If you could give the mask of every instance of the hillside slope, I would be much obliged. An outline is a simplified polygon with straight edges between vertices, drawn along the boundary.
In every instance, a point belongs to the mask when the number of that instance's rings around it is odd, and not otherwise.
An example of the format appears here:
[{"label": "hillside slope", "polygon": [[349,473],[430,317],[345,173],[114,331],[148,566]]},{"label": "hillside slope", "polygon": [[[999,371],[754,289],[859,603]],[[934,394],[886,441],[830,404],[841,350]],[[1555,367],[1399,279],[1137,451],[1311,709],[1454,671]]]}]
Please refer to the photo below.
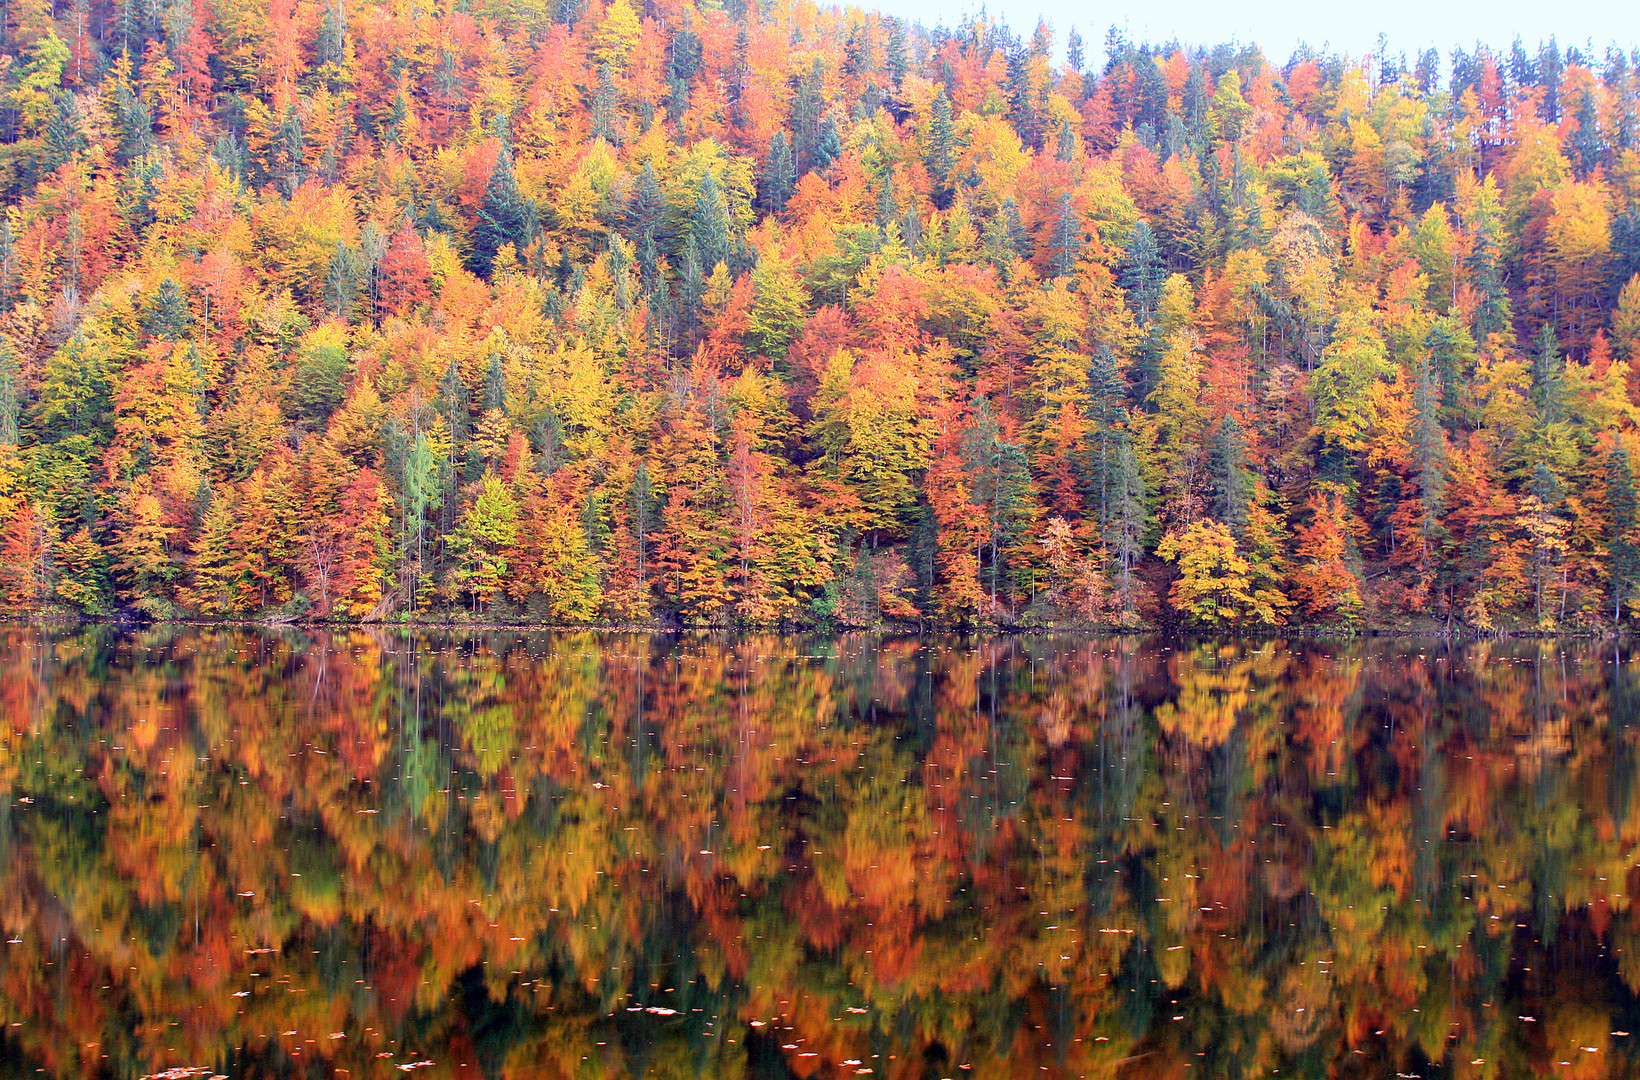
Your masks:
[{"label": "hillside slope", "polygon": [[14,611],[339,619],[423,617],[742,624],[1394,624],[1602,629],[1626,624],[1640,574],[1634,470],[1640,334],[1640,93],[1634,53],[1542,49],[1363,62],[1304,53],[1279,66],[1252,48],[1151,48],[1108,37],[1099,63],[1071,30],[1061,66],[1048,27],[1024,39],[991,21],[932,31],[854,9],[677,2],[424,5],[184,0],[143,6],[11,4],[0,83],[0,342],[0,599]]}]

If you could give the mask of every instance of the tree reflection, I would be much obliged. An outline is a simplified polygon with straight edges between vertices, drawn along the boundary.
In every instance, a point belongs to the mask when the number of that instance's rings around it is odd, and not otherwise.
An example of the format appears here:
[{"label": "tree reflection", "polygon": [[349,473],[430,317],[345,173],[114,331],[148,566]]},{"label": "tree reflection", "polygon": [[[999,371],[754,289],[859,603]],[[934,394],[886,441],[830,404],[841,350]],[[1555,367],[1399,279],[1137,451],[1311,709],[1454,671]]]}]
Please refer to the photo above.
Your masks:
[{"label": "tree reflection", "polygon": [[451,637],[160,629],[133,636],[8,630],[0,638],[0,867],[0,1054],[19,1075],[146,1077],[183,1065],[248,1076],[806,1077],[1379,1075],[1441,1067],[1452,1076],[1628,1075],[1637,967],[1636,666],[1623,652],[1535,643],[1461,646],[1057,638],[913,639],[523,634]]}]

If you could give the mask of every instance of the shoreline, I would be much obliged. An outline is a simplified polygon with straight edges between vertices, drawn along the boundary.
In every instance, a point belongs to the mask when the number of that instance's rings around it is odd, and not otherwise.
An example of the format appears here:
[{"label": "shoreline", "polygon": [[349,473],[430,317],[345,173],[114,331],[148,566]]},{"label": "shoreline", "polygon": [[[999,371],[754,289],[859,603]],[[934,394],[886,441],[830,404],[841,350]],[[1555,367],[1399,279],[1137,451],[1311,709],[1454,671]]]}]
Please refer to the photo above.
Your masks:
[{"label": "shoreline", "polygon": [[1306,625],[1249,628],[1242,630],[1208,630],[1175,625],[1112,626],[1093,624],[1058,626],[1022,625],[961,626],[944,624],[889,623],[824,627],[811,625],[757,626],[739,624],[613,623],[568,624],[422,619],[405,621],[209,619],[124,619],[0,613],[0,625],[65,628],[104,625],[127,632],[159,627],[256,629],[266,631],[337,631],[583,633],[669,635],[698,634],[737,635],[774,634],[783,636],[822,637],[864,633],[903,637],[963,636],[1008,637],[1042,636],[1155,637],[1202,640],[1293,639],[1325,640],[1414,639],[1460,642],[1499,640],[1563,640],[1624,642],[1634,636],[1629,630],[1595,630],[1546,631],[1504,627],[1492,630],[1370,626],[1347,627]]}]

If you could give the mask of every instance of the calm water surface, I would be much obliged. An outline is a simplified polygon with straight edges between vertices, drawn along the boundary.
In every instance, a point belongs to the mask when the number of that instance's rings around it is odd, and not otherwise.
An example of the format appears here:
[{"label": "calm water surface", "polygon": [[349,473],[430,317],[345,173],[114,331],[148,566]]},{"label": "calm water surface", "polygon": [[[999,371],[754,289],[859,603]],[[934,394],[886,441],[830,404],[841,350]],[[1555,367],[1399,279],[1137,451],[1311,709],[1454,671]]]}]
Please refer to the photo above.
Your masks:
[{"label": "calm water surface", "polygon": [[159,630],[135,636],[9,630],[0,642],[0,1076],[730,1078],[1419,1077],[1631,1076],[1640,1070],[1640,923],[1629,892],[1640,887],[1640,666],[1610,645],[1198,642],[1074,638],[674,637],[599,634],[418,636]]}]

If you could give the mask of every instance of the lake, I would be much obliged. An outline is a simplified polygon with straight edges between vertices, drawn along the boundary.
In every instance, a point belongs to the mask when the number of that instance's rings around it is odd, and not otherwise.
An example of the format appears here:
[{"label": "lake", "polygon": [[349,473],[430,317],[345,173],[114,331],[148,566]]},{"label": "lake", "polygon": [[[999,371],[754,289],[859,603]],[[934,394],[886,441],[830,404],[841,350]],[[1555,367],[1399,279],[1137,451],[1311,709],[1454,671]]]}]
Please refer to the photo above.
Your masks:
[{"label": "lake", "polygon": [[1640,884],[1640,666],[1623,647],[1576,643],[1186,641],[1083,637],[683,636],[591,633],[414,634],[169,628],[56,632],[0,629],[0,1077],[831,1078],[1628,1076],[1640,1069],[1640,921],[1630,895]]}]

